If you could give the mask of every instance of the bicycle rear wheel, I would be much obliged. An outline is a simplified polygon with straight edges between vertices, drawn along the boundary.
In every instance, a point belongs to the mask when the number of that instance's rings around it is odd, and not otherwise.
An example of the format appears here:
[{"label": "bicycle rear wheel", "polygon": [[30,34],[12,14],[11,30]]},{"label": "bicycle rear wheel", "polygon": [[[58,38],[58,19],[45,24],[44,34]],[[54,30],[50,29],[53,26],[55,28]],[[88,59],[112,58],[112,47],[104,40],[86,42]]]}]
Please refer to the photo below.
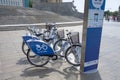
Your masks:
[{"label": "bicycle rear wheel", "polygon": [[70,65],[79,66],[80,65],[81,51],[81,45],[73,45],[71,46],[67,49],[65,53],[65,57],[68,63],[72,64]]},{"label": "bicycle rear wheel", "polygon": [[[50,60],[49,56],[43,56],[35,55],[35,53],[34,53],[29,49],[27,53],[27,58],[30,63],[31,64],[37,67],[41,67],[45,65],[49,62],[49,58]],[[33,55],[33,56],[32,57],[32,55]]]},{"label": "bicycle rear wheel", "polygon": [[25,55],[27,55],[27,52],[29,48],[28,47],[27,45],[23,40],[22,45],[22,50]]}]

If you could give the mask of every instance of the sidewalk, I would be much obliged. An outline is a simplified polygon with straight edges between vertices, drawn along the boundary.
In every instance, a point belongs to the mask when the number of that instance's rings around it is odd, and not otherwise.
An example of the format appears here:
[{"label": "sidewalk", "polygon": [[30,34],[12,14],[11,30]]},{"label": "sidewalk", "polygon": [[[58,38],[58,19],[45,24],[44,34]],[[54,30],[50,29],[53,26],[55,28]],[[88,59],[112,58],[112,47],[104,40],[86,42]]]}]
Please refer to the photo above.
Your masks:
[{"label": "sidewalk", "polygon": [[28,62],[26,57],[23,53],[21,49],[22,42],[22,38],[21,36],[25,34],[25,31],[23,30],[19,30],[21,31],[1,31],[0,34],[0,38],[1,36],[0,41],[0,80],[74,80],[72,79],[78,80],[80,79],[79,74],[80,74],[78,70],[72,66],[67,63],[67,62],[62,60],[58,60],[53,62],[48,63],[48,64],[44,66],[46,67],[35,67],[29,64],[29,62]]},{"label": "sidewalk", "polygon": [[[54,63],[50,63],[45,66],[46,67],[35,67],[29,64],[26,57],[22,52],[21,47],[22,40],[21,36],[25,34],[25,32],[24,30],[14,31],[1,31],[0,34],[0,80],[119,80],[120,78],[120,56],[120,37],[119,35],[120,27],[112,27],[112,26],[116,24],[111,25],[113,23],[105,23],[103,30],[101,45],[100,52],[100,56],[98,68],[98,72],[90,74],[85,74],[81,73],[75,68],[68,64],[67,62],[59,60]],[[83,34],[82,33],[82,26],[74,26],[74,32],[75,31],[80,31],[80,34]],[[73,29],[72,27],[67,27],[63,29]],[[119,24],[117,24],[115,25],[119,26]],[[83,35],[81,35],[79,36],[81,37]]]}]

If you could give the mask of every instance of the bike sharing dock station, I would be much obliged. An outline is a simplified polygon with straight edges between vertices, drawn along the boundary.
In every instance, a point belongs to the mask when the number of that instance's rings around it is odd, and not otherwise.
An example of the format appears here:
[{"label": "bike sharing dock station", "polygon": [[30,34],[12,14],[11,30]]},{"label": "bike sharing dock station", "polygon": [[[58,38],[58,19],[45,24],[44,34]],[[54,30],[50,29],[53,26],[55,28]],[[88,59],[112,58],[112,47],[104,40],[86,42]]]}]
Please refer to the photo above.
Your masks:
[{"label": "bike sharing dock station", "polygon": [[103,23],[104,13],[105,4],[105,0],[85,0],[85,4],[84,17],[83,30],[82,45],[81,60],[81,65],[80,65],[81,67],[80,68],[81,72],[86,73],[93,73],[97,71],[99,58],[99,52],[100,48],[101,36]]},{"label": "bike sharing dock station", "polygon": [[[72,64],[71,65],[80,67],[80,72],[85,73],[92,73],[97,71],[98,64],[99,58],[99,53],[101,38],[102,29],[103,23],[103,19],[105,4],[105,0],[85,0],[84,20],[83,25],[82,46],[80,43],[79,40],[79,32],[71,33],[73,32],[69,32],[67,33],[67,37],[68,38],[64,39],[64,32],[62,29],[60,33],[55,26],[54,24],[48,24],[45,26],[50,28],[48,30],[46,27],[46,31],[45,31],[42,33],[36,32],[35,28],[30,28],[29,26],[28,31],[31,32],[27,35],[23,36],[23,40],[22,49],[24,53],[27,57],[28,61],[33,65],[39,67],[41,67],[45,65],[49,62],[50,59],[55,60],[56,60],[60,57],[64,57],[68,63]],[[25,46],[29,46],[27,48],[27,51],[25,50]],[[65,53],[61,55],[61,51]],[[52,49],[51,44],[53,44],[53,48]],[[40,60],[39,61],[39,62],[36,61]]]}]

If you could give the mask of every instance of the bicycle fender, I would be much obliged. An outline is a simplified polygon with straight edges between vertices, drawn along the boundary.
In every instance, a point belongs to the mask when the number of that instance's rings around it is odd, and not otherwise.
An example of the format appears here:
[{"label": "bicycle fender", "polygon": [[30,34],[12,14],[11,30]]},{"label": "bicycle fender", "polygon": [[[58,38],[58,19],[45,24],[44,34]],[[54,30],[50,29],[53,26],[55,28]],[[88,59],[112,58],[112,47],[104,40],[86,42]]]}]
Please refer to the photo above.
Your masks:
[{"label": "bicycle fender", "polygon": [[34,40],[38,40],[38,38],[37,37],[28,35],[29,36],[22,36],[23,41],[27,44],[27,41],[31,39]]},{"label": "bicycle fender", "polygon": [[46,43],[40,40],[30,40],[27,42],[29,47],[36,55],[43,56],[53,56],[54,54],[54,52],[52,48]]}]

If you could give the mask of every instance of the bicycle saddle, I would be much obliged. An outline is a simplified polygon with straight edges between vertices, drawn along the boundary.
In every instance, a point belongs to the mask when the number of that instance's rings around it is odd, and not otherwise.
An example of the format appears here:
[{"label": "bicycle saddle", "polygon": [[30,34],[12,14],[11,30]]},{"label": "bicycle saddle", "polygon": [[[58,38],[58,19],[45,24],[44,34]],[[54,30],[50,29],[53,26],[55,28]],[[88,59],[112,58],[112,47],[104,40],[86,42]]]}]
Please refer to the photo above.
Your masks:
[{"label": "bicycle saddle", "polygon": [[36,33],[35,35],[38,37],[44,34],[40,33]]},{"label": "bicycle saddle", "polygon": [[44,39],[46,42],[50,42],[48,41],[53,40],[53,38],[46,38]]}]

